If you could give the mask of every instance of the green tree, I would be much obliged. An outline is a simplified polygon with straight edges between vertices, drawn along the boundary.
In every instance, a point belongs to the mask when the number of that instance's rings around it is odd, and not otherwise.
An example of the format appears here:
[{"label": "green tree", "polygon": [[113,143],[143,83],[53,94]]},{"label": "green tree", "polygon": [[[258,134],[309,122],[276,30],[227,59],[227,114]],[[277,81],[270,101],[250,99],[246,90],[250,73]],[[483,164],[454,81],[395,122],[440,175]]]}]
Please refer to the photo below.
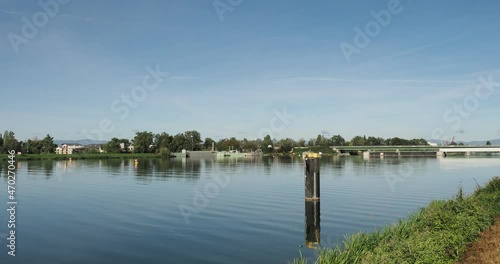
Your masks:
[{"label": "green tree", "polygon": [[331,139],[332,145],[337,146],[344,146],[346,145],[346,141],[342,136],[338,135],[334,135]]},{"label": "green tree", "polygon": [[308,142],[307,146],[309,146],[310,147],[315,145],[314,138],[313,140],[312,138],[308,140]]},{"label": "green tree", "polygon": [[46,154],[50,153],[54,153],[57,147],[57,146],[54,142],[52,137],[48,134],[47,134],[45,138],[40,142],[41,146],[40,153]]},{"label": "green tree", "polygon": [[240,142],[240,146],[243,152],[244,151],[248,152],[250,151],[254,151],[258,149],[259,149],[260,145],[254,140],[249,140],[245,138],[241,141]]},{"label": "green tree", "polygon": [[305,139],[304,138],[300,138],[298,142],[297,141],[297,146],[300,147],[305,147],[306,145]]},{"label": "green tree", "polygon": [[12,131],[7,131],[7,129],[4,133],[3,138],[3,149],[4,153],[5,153],[11,150],[21,150],[19,149],[18,148],[18,142],[16,138],[15,137],[15,133]]},{"label": "green tree", "polygon": [[315,145],[318,146],[329,146],[330,144],[329,139],[327,139],[324,135],[320,134],[319,133],[316,139]]},{"label": "green tree", "polygon": [[366,137],[359,136],[355,136],[351,141],[351,145],[354,146],[362,146],[366,145]]},{"label": "green tree", "polygon": [[166,147],[161,147],[159,151],[160,156],[164,158],[168,158],[172,155],[171,154],[170,150]]},{"label": "green tree", "polygon": [[241,142],[234,137],[229,138],[231,139],[223,139],[218,142],[218,149],[226,151],[229,150],[241,150],[240,143]]},{"label": "green tree", "polygon": [[289,138],[284,138],[286,139],[282,139],[279,141],[280,147],[280,152],[290,152],[292,149],[296,144],[294,140]]},{"label": "green tree", "polygon": [[25,153],[34,154],[40,154],[42,150],[42,142],[35,137],[36,138],[30,139],[29,139],[25,142],[23,147],[21,151]]},{"label": "green tree", "polygon": [[384,144],[384,139],[379,137],[373,137],[371,136],[367,138],[365,144],[369,146],[379,146]]},{"label": "green tree", "polygon": [[269,153],[273,151],[273,142],[270,136],[271,135],[266,135],[263,140],[261,144],[261,148],[264,153]]},{"label": "green tree", "polygon": [[160,134],[156,134],[154,137],[154,144],[153,142],[154,148],[156,153],[160,153],[162,149],[162,148],[166,148],[170,150],[171,145],[172,143],[173,137],[168,134],[169,133],[163,132]]},{"label": "green tree", "polygon": [[184,134],[178,133],[172,139],[169,149],[174,152],[179,152],[183,150],[183,149],[187,150],[190,149],[190,143],[186,138]]},{"label": "green tree", "polygon": [[489,141],[487,141],[486,144],[487,146],[491,146],[493,144]]},{"label": "green tree", "polygon": [[188,131],[184,132],[184,135],[186,139],[189,143],[190,144],[188,148],[189,150],[193,150],[195,151],[200,150],[200,143],[202,142],[201,138],[201,134],[197,131],[195,130],[191,130],[193,131]]},{"label": "green tree", "polygon": [[154,139],[154,135],[152,132],[144,131],[142,132],[137,132],[133,140],[134,152],[139,153],[149,153],[153,150],[150,146],[154,145],[153,144]]},{"label": "green tree", "polygon": [[207,139],[206,137],[203,143],[203,148],[206,150],[211,150],[212,148],[212,144],[216,142],[211,138],[207,137]]},{"label": "green tree", "polygon": [[108,143],[104,145],[104,151],[106,151],[108,153],[120,153],[121,151],[120,141],[118,138],[114,137]]},{"label": "green tree", "polygon": [[85,146],[85,147],[83,151],[84,154],[95,154],[99,153],[98,146],[96,145],[89,145]]}]

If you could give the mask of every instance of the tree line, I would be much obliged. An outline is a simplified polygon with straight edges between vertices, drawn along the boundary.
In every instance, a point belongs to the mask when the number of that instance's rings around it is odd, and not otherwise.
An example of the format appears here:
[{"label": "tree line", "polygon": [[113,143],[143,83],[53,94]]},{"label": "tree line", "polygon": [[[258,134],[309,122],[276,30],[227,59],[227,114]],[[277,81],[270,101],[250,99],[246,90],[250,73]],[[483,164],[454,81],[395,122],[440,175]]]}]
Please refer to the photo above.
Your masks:
[{"label": "tree line", "polygon": [[[235,150],[246,152],[259,150],[265,153],[276,152],[289,152],[296,147],[304,147],[319,146],[323,147],[340,146],[377,146],[428,145],[428,143],[424,138],[416,139],[405,139],[397,137],[389,138],[385,139],[380,137],[369,136],[369,137],[359,135],[354,137],[349,141],[340,135],[326,136],[320,133],[317,137],[308,139],[307,141],[303,138],[296,140],[289,138],[279,139],[273,139],[268,135],[261,139],[238,139],[235,137],[221,139],[217,141],[209,137],[202,139],[201,134],[196,129],[172,135],[166,132],[156,133],[148,131],[137,132],[132,139],[121,138],[121,139],[115,137],[101,147],[107,153],[137,152],[138,153],[156,153],[169,156],[171,152],[181,152],[183,149],[196,151],[203,150],[212,150],[212,146],[217,151]],[[5,153],[13,149],[19,152],[31,154],[39,154],[54,153],[57,147],[49,133],[45,138],[41,139],[35,138],[22,141],[17,140],[13,131],[5,131],[0,137],[0,153]],[[99,146],[95,145],[90,145],[85,148],[84,153],[97,153]],[[133,150],[128,147],[133,146]]]},{"label": "tree line", "polygon": [[238,139],[234,137],[226,138],[217,141],[207,136],[203,141],[200,132],[193,130],[171,135],[165,132],[155,134],[155,133],[147,131],[137,132],[132,140],[113,138],[104,146],[104,150],[111,153],[128,152],[128,146],[132,145],[136,153],[156,153],[179,152],[184,149],[197,151],[202,150],[212,150],[212,148],[219,151],[234,150],[245,152],[260,150],[265,153],[276,152],[289,152],[295,147],[322,146],[322,147],[339,146],[374,146],[387,145],[391,146],[408,145],[429,145],[425,139],[405,139],[397,137],[385,139],[380,137],[367,136],[355,136],[349,141],[340,135],[336,135],[329,137],[320,134],[316,138],[312,138],[307,141],[303,138],[296,140],[290,138],[278,139],[273,139],[268,135],[261,139]]},{"label": "tree line", "polygon": [[7,130],[3,133],[3,137],[0,133],[0,153],[8,153],[8,151],[13,150],[17,152],[27,153],[32,154],[43,154],[54,153],[57,147],[52,138],[48,133],[45,138],[41,139],[35,138],[24,141],[19,141],[17,140],[13,131],[7,131]]}]

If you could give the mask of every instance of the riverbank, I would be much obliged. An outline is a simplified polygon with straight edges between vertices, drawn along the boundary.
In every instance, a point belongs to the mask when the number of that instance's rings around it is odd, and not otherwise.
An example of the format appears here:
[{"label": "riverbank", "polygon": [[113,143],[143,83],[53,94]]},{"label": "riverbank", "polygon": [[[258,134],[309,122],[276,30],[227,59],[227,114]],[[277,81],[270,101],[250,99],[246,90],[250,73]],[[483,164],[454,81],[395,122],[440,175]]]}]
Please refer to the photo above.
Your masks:
[{"label": "riverbank", "polygon": [[[165,157],[160,154],[148,153],[116,153],[112,154],[108,153],[101,153],[97,154],[73,154],[69,155],[59,154],[23,154],[15,156],[15,160],[65,160],[96,159],[131,159],[156,158],[160,158]],[[0,160],[5,160],[9,159],[7,154],[0,154]]]},{"label": "riverbank", "polygon": [[[462,193],[461,188],[453,199],[445,201],[433,201],[426,207],[410,215],[407,220],[401,220],[393,225],[372,233],[360,233],[347,237],[342,246],[332,249],[324,249],[320,250],[318,259],[313,263],[321,264],[348,263],[453,263],[474,253],[465,253],[468,247],[471,251],[478,247],[471,243],[477,241],[481,233],[491,227],[500,215],[500,177],[495,177],[483,187],[478,186],[472,195],[466,196]],[[305,259],[297,259],[292,263],[308,263]],[[495,226],[500,225],[497,221]]]},{"label": "riverbank", "polygon": [[496,264],[500,263],[500,217],[497,217],[494,225],[489,229],[480,234],[480,238],[475,242],[469,245],[464,255],[457,264]]}]

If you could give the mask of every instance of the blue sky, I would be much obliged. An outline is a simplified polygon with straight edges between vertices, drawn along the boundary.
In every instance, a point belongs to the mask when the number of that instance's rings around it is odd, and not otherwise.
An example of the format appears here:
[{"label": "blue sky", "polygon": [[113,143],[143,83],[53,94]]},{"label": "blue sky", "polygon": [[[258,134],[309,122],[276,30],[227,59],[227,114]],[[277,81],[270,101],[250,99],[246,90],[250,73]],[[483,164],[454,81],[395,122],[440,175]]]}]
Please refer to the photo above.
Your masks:
[{"label": "blue sky", "polygon": [[[36,36],[25,37],[22,30],[26,20],[32,22],[37,13],[46,12],[36,1],[5,1],[0,1],[0,78],[1,82],[0,129],[15,130],[18,139],[41,137],[49,133],[57,139],[85,139],[81,131],[99,129],[99,122],[104,119],[112,121],[113,129],[102,134],[105,140],[115,137],[132,138],[136,130],[176,133],[194,129],[200,131],[203,137],[222,138],[233,136],[240,138],[257,138],[261,131],[273,131],[273,137],[311,138],[319,133],[340,134],[349,139],[359,134],[387,137],[434,138],[438,129],[444,130],[443,138],[455,137],[461,141],[500,138],[500,85],[489,86],[493,90],[482,89],[482,98],[477,97],[474,92],[480,84],[479,76],[500,83],[500,19],[500,1],[400,1],[397,14],[392,14],[388,24],[370,37],[370,43],[351,56],[349,63],[340,48],[341,42],[355,47],[356,26],[366,35],[366,25],[377,21],[371,13],[389,9],[394,0],[374,1],[240,1],[216,0],[230,7],[220,18],[212,0],[154,1],[71,1],[58,5],[58,11],[44,23],[40,22]],[[157,67],[170,74],[157,88],[149,92],[125,118],[112,109],[112,104],[141,84],[148,67]],[[269,124],[276,120],[275,112],[284,110],[293,117],[285,124],[277,122],[279,129]],[[471,105],[460,115],[453,107],[465,102]],[[28,41],[12,45],[13,33]]]}]

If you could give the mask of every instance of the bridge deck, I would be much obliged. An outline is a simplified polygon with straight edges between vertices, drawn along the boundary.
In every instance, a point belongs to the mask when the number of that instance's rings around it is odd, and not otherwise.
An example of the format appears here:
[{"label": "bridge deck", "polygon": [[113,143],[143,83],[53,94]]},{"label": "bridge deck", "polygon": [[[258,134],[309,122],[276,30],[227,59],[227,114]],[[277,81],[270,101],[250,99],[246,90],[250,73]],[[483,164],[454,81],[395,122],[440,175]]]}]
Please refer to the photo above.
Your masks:
[{"label": "bridge deck", "polygon": [[464,152],[462,153],[471,152],[500,152],[500,148],[496,147],[496,148],[481,147],[483,148],[442,148],[438,150],[447,153],[454,153],[459,152],[457,153]]}]

